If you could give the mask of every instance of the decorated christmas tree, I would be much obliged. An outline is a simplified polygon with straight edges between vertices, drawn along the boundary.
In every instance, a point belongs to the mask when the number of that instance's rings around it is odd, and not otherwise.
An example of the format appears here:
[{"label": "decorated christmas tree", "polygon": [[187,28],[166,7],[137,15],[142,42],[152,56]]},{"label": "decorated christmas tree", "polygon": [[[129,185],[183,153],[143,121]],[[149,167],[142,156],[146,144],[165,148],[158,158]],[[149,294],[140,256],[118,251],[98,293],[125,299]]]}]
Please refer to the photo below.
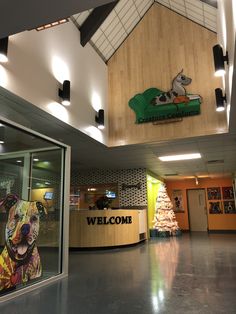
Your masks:
[{"label": "decorated christmas tree", "polygon": [[163,184],[160,188],[156,202],[156,212],[154,218],[154,229],[157,229],[159,237],[160,236],[165,236],[178,235],[181,233],[177,223],[173,209],[173,205],[168,195],[166,190],[166,186]]}]

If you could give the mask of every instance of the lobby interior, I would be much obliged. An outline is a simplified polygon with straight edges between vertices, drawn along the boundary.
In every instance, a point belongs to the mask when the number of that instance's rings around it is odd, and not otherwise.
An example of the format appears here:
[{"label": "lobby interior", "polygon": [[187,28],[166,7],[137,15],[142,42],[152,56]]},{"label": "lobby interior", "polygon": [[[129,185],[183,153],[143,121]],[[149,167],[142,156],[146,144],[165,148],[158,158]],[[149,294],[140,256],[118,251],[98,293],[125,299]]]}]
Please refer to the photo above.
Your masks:
[{"label": "lobby interior", "polygon": [[[30,18],[25,16],[13,17],[11,26],[4,14],[0,37],[9,36],[8,49],[8,63],[0,63],[0,121],[3,125],[10,121],[53,139],[71,147],[71,165],[70,194],[77,197],[77,190],[115,184],[119,201],[113,208],[147,210],[147,240],[131,247],[85,250],[69,250],[69,276],[56,283],[37,289],[0,304],[1,313],[35,312],[70,313],[234,313],[236,306],[234,291],[236,284],[236,255],[235,248],[236,213],[226,211],[232,200],[223,195],[227,188],[235,188],[236,130],[235,87],[234,58],[236,19],[236,8],[234,1],[168,0],[136,0],[82,2],[77,6],[65,9],[63,5],[52,13],[42,14],[47,5],[42,2],[38,15],[35,9]],[[170,90],[172,80],[183,69],[184,74],[193,80],[185,89],[191,94],[201,95],[201,114],[167,120],[135,124],[136,114],[127,103],[136,95],[154,87],[166,91]],[[183,236],[166,238],[149,237],[155,210],[158,189],[154,184],[165,183],[168,194],[173,201],[173,193],[180,193],[183,210],[174,212]],[[193,191],[204,191],[204,205],[205,225],[193,224],[197,219],[192,212],[189,193]],[[217,44],[221,44],[229,59],[223,79],[214,76],[214,62],[212,47]],[[9,146],[9,151],[25,151],[31,147],[26,141],[9,133],[5,147]],[[70,106],[59,105],[58,90],[65,79],[71,81]],[[160,156],[185,154],[200,153],[202,158],[193,160],[162,162]],[[225,111],[216,112],[215,88],[221,88],[228,98],[224,103]],[[208,194],[215,188],[219,189],[221,196],[216,199],[219,204],[219,212],[211,212],[212,200]],[[63,24],[37,31],[36,27],[59,19],[68,18]],[[100,130],[95,117],[100,109],[105,110],[104,129]],[[42,253],[50,268],[53,264],[53,253],[46,249]],[[102,4],[106,7],[102,22],[98,22],[95,7],[99,9]],[[132,186],[141,183],[143,188],[132,188],[124,192],[124,184]],[[2,144],[1,153],[9,152]],[[3,8],[10,14],[10,6]],[[74,205],[70,198],[70,206]]]}]

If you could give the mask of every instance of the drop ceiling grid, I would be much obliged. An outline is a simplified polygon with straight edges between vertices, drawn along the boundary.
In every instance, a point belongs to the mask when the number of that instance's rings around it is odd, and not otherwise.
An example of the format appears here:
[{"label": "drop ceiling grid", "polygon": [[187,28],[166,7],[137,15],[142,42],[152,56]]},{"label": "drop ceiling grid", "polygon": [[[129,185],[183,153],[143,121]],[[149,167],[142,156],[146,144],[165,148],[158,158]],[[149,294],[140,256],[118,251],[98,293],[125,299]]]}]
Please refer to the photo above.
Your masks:
[{"label": "drop ceiling grid", "polygon": [[75,15],[73,15],[73,17],[79,27],[80,27],[91,13],[94,10],[92,9],[88,10],[87,10]]},{"label": "drop ceiling grid", "polygon": [[[91,42],[94,47],[99,51],[105,61],[107,61],[125,39],[133,29],[139,22],[143,16],[153,3],[153,0],[131,0],[121,0],[107,18],[104,22],[99,29],[101,31],[100,36],[95,35],[91,38]],[[103,39],[101,45],[101,38]]]},{"label": "drop ceiling grid", "polygon": [[[202,159],[186,161],[174,162],[167,163],[159,161],[157,157],[156,165],[153,164],[153,168],[157,171],[162,175],[170,173],[174,173],[182,175],[186,175],[195,173],[195,175],[204,174],[208,174],[214,172],[228,174],[234,163],[236,159],[236,145],[235,137],[229,138],[229,142],[225,140],[225,136],[219,136],[217,140],[210,138],[206,138],[198,139],[194,141],[188,141],[184,144],[182,141],[176,142],[173,144],[164,144],[159,147],[151,147],[152,153],[158,157],[162,155],[169,155],[194,152],[200,152],[202,155]],[[207,164],[207,160],[221,160],[224,159],[224,163],[211,164]]]},{"label": "drop ceiling grid", "polygon": [[216,32],[217,28],[217,9],[199,0],[155,0],[155,2],[163,5],[180,14],[201,25],[215,32]]},{"label": "drop ceiling grid", "polygon": [[[93,36],[90,41],[91,44],[104,60],[106,62],[110,58],[132,31],[142,18],[154,2],[161,4],[180,14],[201,25],[215,32],[216,32],[217,9],[199,0],[120,0],[116,6]],[[92,11],[91,9],[78,14],[77,14],[72,17],[73,22],[77,25],[78,29],[81,26]]]}]

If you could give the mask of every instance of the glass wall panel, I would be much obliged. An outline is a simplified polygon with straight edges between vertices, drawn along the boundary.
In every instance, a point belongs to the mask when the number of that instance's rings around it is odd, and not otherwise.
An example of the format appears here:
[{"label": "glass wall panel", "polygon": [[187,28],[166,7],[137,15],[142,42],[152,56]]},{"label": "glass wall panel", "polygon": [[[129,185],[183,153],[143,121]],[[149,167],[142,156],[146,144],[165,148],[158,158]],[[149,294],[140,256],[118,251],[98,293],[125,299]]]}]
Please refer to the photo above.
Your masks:
[{"label": "glass wall panel", "polygon": [[11,292],[61,273],[62,269],[61,265],[63,204],[62,203],[63,198],[64,148],[58,146],[54,143],[1,122],[0,127],[0,297]]},{"label": "glass wall panel", "polygon": [[47,215],[44,216],[41,221],[40,232],[38,239],[38,244],[41,248],[40,250],[45,263],[44,274],[46,276],[60,272],[60,259],[61,261],[60,252],[60,237],[61,233],[60,229],[61,209],[62,206],[61,201],[61,196],[62,174],[61,170],[62,166],[62,153],[60,149],[41,152],[36,152],[32,154],[33,164],[32,162],[31,195],[30,197],[31,201],[40,201],[47,210]]}]

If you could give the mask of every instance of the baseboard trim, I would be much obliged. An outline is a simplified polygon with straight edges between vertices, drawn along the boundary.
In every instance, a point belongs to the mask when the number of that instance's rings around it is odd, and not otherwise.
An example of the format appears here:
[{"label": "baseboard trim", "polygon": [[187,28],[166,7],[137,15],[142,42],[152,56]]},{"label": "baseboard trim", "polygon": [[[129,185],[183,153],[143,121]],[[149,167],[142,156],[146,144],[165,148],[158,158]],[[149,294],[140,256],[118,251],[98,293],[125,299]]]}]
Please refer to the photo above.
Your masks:
[{"label": "baseboard trim", "polygon": [[236,230],[209,230],[208,233],[219,234],[236,234]]},{"label": "baseboard trim", "polygon": [[146,242],[147,239],[143,239],[136,243],[128,244],[113,246],[95,247],[69,247],[69,251],[71,252],[76,251],[89,251],[93,250],[93,251],[110,250],[119,249],[127,247],[133,247]]}]

